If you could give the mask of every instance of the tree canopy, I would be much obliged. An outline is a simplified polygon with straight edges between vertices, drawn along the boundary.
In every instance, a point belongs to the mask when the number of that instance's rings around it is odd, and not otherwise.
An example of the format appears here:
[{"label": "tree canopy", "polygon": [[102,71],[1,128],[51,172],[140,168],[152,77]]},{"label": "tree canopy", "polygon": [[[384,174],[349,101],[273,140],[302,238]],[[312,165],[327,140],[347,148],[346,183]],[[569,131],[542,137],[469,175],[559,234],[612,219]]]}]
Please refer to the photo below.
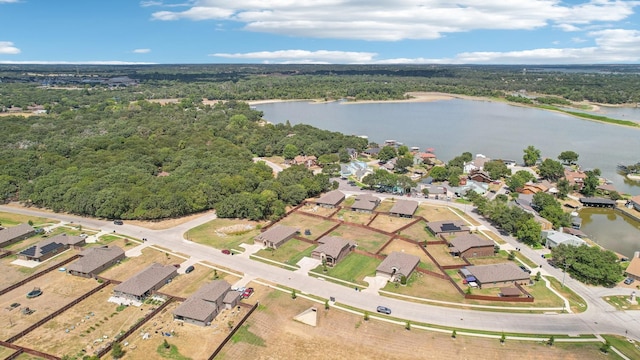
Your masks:
[{"label": "tree canopy", "polygon": [[566,164],[571,165],[577,163],[579,155],[576,152],[572,151],[562,151],[558,157],[559,160]]},{"label": "tree canopy", "polygon": [[525,166],[531,166],[535,165],[535,164],[540,157],[541,153],[539,149],[535,148],[533,145],[529,145],[528,147],[524,149],[524,153],[523,158]]},{"label": "tree canopy", "polygon": [[615,284],[622,279],[622,269],[618,262],[618,257],[611,251],[607,250],[603,250],[596,246],[589,247],[585,245],[581,246],[570,246],[562,244],[551,249],[552,259],[558,266],[562,267],[566,266],[567,271],[576,279],[587,284],[605,286],[610,286]]}]

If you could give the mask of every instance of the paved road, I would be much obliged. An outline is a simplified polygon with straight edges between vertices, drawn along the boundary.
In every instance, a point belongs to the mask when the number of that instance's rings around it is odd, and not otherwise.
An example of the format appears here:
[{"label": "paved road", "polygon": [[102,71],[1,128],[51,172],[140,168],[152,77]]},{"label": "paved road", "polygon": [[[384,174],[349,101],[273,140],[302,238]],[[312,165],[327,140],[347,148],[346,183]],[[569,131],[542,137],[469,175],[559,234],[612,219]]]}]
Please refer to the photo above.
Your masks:
[{"label": "paved road", "polygon": [[260,161],[265,162],[265,164],[269,166],[273,170],[274,174],[276,174],[282,171],[283,171],[283,167],[273,162],[267,160],[263,158],[256,157],[252,159],[254,163],[255,162],[259,162]]},{"label": "paved road", "polygon": [[[378,305],[384,305],[392,308],[394,316],[416,322],[420,322],[471,329],[542,334],[613,334],[624,335],[628,330],[628,336],[640,340],[640,311],[616,311],[599,298],[609,293],[624,294],[629,289],[604,289],[587,287],[568,277],[565,283],[586,299],[589,307],[586,312],[579,314],[523,314],[488,312],[458,309],[407,302],[364,292],[358,292],[353,289],[317,279],[252,260],[246,257],[224,255],[218,250],[186,240],[182,237],[186,230],[207,222],[215,218],[215,214],[211,212],[191,221],[167,230],[151,230],[125,223],[119,226],[107,221],[77,217],[71,215],[51,213],[3,205],[0,210],[34,216],[43,216],[66,222],[71,222],[108,232],[116,231],[124,235],[139,238],[146,237],[149,244],[161,246],[191,256],[190,262],[203,260],[244,273],[247,278],[259,278],[297,289],[303,293],[310,293],[326,298],[333,296],[338,302],[373,312]],[[543,269],[547,272],[560,278],[562,274],[559,269]],[[527,255],[533,251],[523,246],[522,251]],[[538,259],[532,252],[532,260],[542,262],[542,258]],[[446,203],[457,207],[462,204]]]}]

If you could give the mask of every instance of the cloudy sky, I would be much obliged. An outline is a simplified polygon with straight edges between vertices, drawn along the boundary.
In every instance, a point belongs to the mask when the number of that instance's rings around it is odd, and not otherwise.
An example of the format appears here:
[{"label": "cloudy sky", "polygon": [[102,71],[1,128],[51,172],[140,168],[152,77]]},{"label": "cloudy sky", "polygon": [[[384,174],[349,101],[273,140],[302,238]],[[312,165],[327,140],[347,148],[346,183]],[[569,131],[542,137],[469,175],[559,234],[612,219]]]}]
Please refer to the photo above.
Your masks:
[{"label": "cloudy sky", "polygon": [[640,63],[640,1],[608,0],[285,0],[66,0],[0,0],[0,63],[316,63],[357,64],[388,63],[415,64],[434,63],[457,64],[567,64]]}]

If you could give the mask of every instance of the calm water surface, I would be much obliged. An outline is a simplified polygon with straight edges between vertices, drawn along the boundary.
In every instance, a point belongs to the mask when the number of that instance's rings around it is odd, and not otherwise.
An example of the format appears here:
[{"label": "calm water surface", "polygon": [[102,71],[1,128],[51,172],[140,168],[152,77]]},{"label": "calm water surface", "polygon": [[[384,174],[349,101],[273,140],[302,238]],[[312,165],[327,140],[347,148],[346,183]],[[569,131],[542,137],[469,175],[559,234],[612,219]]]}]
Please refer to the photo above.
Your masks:
[{"label": "calm water surface", "polygon": [[618,213],[611,209],[589,208],[584,208],[579,211],[579,215],[582,220],[582,231],[588,234],[589,238],[606,248],[631,258],[635,251],[640,251],[640,223]]}]

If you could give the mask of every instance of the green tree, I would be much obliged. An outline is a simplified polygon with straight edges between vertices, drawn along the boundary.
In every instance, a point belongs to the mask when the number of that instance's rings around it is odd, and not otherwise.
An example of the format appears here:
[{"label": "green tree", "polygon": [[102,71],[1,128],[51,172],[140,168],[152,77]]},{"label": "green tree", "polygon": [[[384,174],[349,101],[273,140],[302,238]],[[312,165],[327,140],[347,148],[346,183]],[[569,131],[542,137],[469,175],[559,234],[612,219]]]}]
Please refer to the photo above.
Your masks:
[{"label": "green tree", "polygon": [[398,147],[397,152],[398,156],[402,156],[403,157],[409,154],[410,154],[409,149],[406,145],[402,145]]},{"label": "green tree", "polygon": [[340,149],[338,153],[339,161],[342,163],[347,163],[351,161],[351,158],[346,149]]},{"label": "green tree", "polygon": [[519,170],[508,179],[507,178],[506,184],[511,191],[516,191],[524,186],[526,183],[535,179],[534,175],[528,171],[524,170]]},{"label": "green tree", "polygon": [[557,183],[558,195],[557,193],[558,198],[563,199],[565,199],[570,192],[571,192],[572,188],[568,180],[564,179],[560,179]]},{"label": "green tree", "polygon": [[548,158],[540,164],[539,168],[540,176],[545,179],[555,182],[564,176],[564,168],[561,163]]},{"label": "green tree", "polygon": [[296,156],[300,154],[298,147],[292,144],[286,144],[284,148],[283,153],[283,157],[287,160],[292,160]]},{"label": "green tree", "polygon": [[112,344],[111,355],[114,359],[118,359],[122,358],[125,354],[125,352],[122,348],[122,345],[118,342],[117,341]]},{"label": "green tree", "polygon": [[368,321],[370,317],[369,312],[367,311],[365,311],[363,317],[365,321]]},{"label": "green tree", "polygon": [[540,157],[541,153],[540,150],[531,145],[530,145],[525,149],[524,150],[524,154],[523,158],[525,166],[531,166],[535,165],[535,164]]},{"label": "green tree", "polygon": [[541,238],[541,226],[538,222],[533,219],[528,219],[517,227],[516,235],[518,239],[527,244],[533,246],[539,245]]},{"label": "green tree", "polygon": [[590,197],[594,195],[599,184],[599,174],[598,176],[599,170],[595,169],[593,170],[589,170],[584,173],[587,175],[584,181],[583,186],[581,190],[581,193],[588,197]]},{"label": "green tree", "polygon": [[499,160],[490,160],[485,163],[483,168],[489,175],[491,179],[499,179],[507,176],[511,174],[511,172],[503,161]]},{"label": "green tree", "polygon": [[443,181],[447,179],[449,175],[448,174],[448,170],[444,167],[440,166],[436,166],[431,169],[431,170],[429,174],[434,180],[435,181]]},{"label": "green tree", "polygon": [[572,151],[562,151],[558,157],[559,160],[566,164],[571,165],[577,163],[579,155],[576,152]]},{"label": "green tree", "polygon": [[562,244],[551,250],[552,257],[557,264],[566,264],[568,272],[576,279],[587,284],[602,286],[610,286],[615,284],[622,279],[622,269],[618,262],[618,258],[613,252],[596,247],[582,246],[570,246]]},{"label": "green tree", "polygon": [[378,160],[385,162],[390,160],[396,157],[397,155],[396,149],[390,146],[386,146],[382,148],[378,154]]},{"label": "green tree", "polygon": [[395,168],[397,172],[402,173],[406,172],[406,169],[412,165],[413,165],[413,160],[406,157],[399,157],[396,162]]}]

